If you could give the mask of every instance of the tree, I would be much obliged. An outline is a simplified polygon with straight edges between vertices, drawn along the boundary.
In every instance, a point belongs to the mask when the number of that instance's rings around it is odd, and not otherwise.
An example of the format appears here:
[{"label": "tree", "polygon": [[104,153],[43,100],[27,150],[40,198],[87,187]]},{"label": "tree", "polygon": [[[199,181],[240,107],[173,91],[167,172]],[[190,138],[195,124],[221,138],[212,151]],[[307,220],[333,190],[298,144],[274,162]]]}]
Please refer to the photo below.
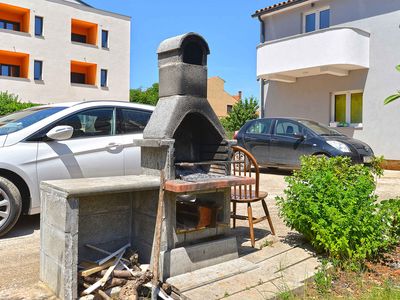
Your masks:
[{"label": "tree", "polygon": [[39,105],[33,103],[27,102],[29,103],[24,103],[20,102],[17,95],[11,94],[6,91],[7,92],[0,92],[0,116],[9,114],[19,110],[25,109],[34,106]]},{"label": "tree", "polygon": [[144,90],[141,88],[135,89],[131,89],[130,92],[130,102],[141,103],[143,104],[156,105],[158,101],[159,97],[159,85],[158,83],[154,83],[151,87]]},{"label": "tree", "polygon": [[[385,105],[388,104],[397,99],[400,98],[400,89],[397,93],[390,96],[385,99],[384,103]],[[399,65],[396,67],[397,71],[399,71],[400,73],[400,65]]]},{"label": "tree", "polygon": [[257,113],[259,106],[257,101],[254,97],[250,97],[245,99],[238,102],[233,106],[231,111],[227,117],[221,119],[222,124],[226,130],[232,132],[238,130],[249,120],[255,119],[258,117]]}]

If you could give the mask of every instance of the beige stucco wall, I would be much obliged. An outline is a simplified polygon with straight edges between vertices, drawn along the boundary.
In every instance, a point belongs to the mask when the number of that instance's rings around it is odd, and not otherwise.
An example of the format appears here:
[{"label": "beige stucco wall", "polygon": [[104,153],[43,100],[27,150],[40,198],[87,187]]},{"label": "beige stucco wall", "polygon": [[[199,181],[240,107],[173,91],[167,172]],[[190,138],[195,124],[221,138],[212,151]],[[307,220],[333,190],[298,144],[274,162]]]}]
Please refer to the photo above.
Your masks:
[{"label": "beige stucco wall", "polygon": [[[28,79],[5,77],[0,77],[0,91],[6,91],[19,95],[21,100],[39,103],[86,100],[128,100],[130,83],[130,18],[62,0],[0,0],[1,2],[30,9],[30,33],[23,33],[5,30],[0,30],[0,50],[12,51],[30,54],[29,74]],[[98,24],[98,41],[97,46],[71,43],[71,18],[82,20]],[[97,64],[97,82],[95,86],[76,85],[70,84],[70,64],[71,60],[93,63]],[[35,82],[33,72],[34,59],[43,61],[43,82]],[[43,37],[34,37],[34,24],[35,16],[40,16],[44,18]],[[101,29],[109,30],[109,49],[101,49]],[[108,88],[100,88],[100,69],[108,69]]]},{"label": "beige stucco wall", "polygon": [[222,78],[218,77],[213,77],[208,79],[207,93],[207,97],[210,104],[218,117],[222,117],[227,116],[227,105],[233,105],[239,100],[236,98],[231,95],[224,90],[224,86],[225,82]]},{"label": "beige stucco wall", "polygon": [[[400,110],[400,101],[394,102],[389,105],[384,105],[384,99],[398,90],[400,77],[394,67],[400,63],[399,36],[400,2],[387,0],[376,1],[372,0],[323,0],[320,4],[329,4],[331,9],[331,20],[332,26],[349,27],[357,28],[370,33],[370,53],[369,58],[370,68],[366,70],[350,71],[348,76],[341,77],[329,75],[312,76],[300,78],[294,83],[283,83],[271,81],[266,83],[264,100],[266,116],[284,116],[309,118],[329,125],[333,111],[331,104],[331,93],[356,90],[363,90],[364,94],[363,103],[363,128],[339,128],[343,133],[368,143],[377,155],[383,155],[387,160],[400,161],[400,132],[399,128]],[[282,32],[273,36],[280,38],[300,33],[299,21],[301,17],[299,9],[294,11],[275,15],[270,30],[275,29],[277,33],[283,23],[296,32]],[[300,59],[302,53],[298,53]],[[325,45],[321,45],[322,50]]]}]

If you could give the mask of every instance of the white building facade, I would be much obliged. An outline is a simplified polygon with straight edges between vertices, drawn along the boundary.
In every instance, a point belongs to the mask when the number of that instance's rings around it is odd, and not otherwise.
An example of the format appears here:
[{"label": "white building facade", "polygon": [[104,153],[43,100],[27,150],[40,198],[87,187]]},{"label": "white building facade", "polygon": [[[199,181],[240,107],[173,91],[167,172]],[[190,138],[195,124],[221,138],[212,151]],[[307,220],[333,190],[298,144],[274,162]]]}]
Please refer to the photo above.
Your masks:
[{"label": "white building facade", "polygon": [[259,19],[261,27],[261,42],[257,49],[257,75],[261,84],[262,113],[267,117],[275,117],[280,116],[309,118],[333,127],[348,135],[366,142],[371,146],[377,155],[383,155],[392,166],[400,167],[400,101],[385,106],[383,102],[385,98],[394,93],[400,88],[400,74],[394,69],[400,62],[400,1],[384,0],[290,0],[259,10],[252,16]]},{"label": "white building facade", "polygon": [[97,9],[92,7],[81,1],[73,0],[0,0],[0,91],[12,93],[19,96],[19,99],[25,102],[46,103],[87,100],[128,100],[130,84],[130,37],[131,23],[129,17]]}]

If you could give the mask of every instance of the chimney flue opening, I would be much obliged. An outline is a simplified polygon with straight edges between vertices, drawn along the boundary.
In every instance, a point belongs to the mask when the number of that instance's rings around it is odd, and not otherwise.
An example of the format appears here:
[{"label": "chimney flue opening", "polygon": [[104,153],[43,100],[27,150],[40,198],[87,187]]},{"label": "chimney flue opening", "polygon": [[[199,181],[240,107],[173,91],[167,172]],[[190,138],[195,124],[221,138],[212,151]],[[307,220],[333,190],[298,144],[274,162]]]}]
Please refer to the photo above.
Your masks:
[{"label": "chimney flue opening", "polygon": [[191,42],[184,47],[183,52],[183,62],[189,64],[198,65],[202,66],[204,63],[204,54],[203,50],[197,43]]}]

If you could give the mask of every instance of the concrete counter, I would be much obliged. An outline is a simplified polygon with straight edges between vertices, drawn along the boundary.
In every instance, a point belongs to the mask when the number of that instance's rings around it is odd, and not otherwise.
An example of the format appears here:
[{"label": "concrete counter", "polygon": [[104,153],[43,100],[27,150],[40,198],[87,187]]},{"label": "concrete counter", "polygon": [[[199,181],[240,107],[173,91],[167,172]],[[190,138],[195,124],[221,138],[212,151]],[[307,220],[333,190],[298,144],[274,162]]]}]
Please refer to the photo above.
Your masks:
[{"label": "concrete counter", "polygon": [[83,260],[97,260],[103,256],[84,245],[89,244],[94,245],[111,252],[115,251],[127,243],[131,243],[132,248],[138,251],[141,261],[146,263],[150,262],[159,193],[160,179],[156,176],[140,175],[136,176],[128,176],[63,180],[48,181],[41,184],[41,239],[40,262],[40,279],[49,286],[60,299],[77,299],[77,264]]},{"label": "concrete counter", "polygon": [[79,197],[91,195],[98,195],[127,192],[151,190],[158,190],[160,186],[160,178],[156,176],[146,175],[132,175],[128,176],[103,177],[97,178],[85,178],[62,180],[45,181],[41,183],[41,190],[55,190],[68,195],[68,197],[78,196]]}]

